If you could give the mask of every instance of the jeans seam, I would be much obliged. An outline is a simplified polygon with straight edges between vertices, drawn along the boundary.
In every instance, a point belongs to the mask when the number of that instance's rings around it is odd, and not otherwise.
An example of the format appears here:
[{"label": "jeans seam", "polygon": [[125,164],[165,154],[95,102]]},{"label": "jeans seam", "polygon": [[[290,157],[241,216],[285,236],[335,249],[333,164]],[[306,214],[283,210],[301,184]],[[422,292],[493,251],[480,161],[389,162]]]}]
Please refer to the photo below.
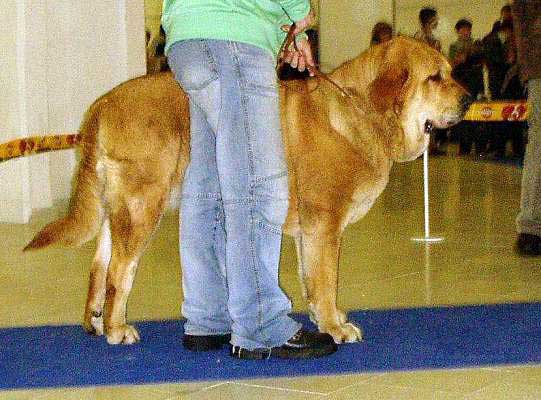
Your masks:
[{"label": "jeans seam", "polygon": [[252,139],[247,108],[247,101],[246,88],[244,82],[245,77],[242,75],[238,46],[233,42],[233,57],[235,64],[237,76],[239,84],[240,95],[241,111],[243,118],[243,122],[246,138],[250,179],[251,180],[249,189],[250,201],[249,199],[250,207],[250,254],[256,287],[257,306],[258,310],[257,327],[260,334],[263,335],[263,315],[261,299],[261,291],[260,278],[257,263],[257,257],[255,245],[254,214],[255,203],[254,198],[254,184],[253,186],[254,170],[252,143]]},{"label": "jeans seam", "polygon": [[209,46],[208,41],[204,40],[200,40],[200,42],[204,50],[204,52],[207,58],[209,66],[214,77],[213,79],[210,79],[203,83],[201,89],[207,86],[212,82],[218,79],[219,79],[218,70],[217,72],[216,62],[213,56]]},{"label": "jeans seam", "polygon": [[[207,59],[210,70],[213,76],[199,84],[195,87],[188,87],[184,86],[185,91],[189,94],[198,92],[204,89],[211,83],[219,79],[219,76],[216,63],[209,46],[208,41],[204,40],[199,40],[191,39],[195,42],[199,42]],[[180,41],[176,43],[183,43]]]},{"label": "jeans seam", "polygon": [[[213,242],[214,246],[216,246],[217,238],[217,233],[218,227],[222,228],[221,224],[222,214],[224,214],[223,205],[222,207],[218,206],[219,207],[215,215],[215,219],[213,233]],[[222,274],[224,286],[225,288],[225,292],[228,296],[227,272],[227,268],[225,268]],[[220,267],[219,262],[217,259],[218,268],[219,266],[221,270],[221,265]],[[225,277],[224,275],[225,272]],[[227,305],[227,300],[226,303]]]},{"label": "jeans seam", "polygon": [[208,199],[217,200],[221,200],[221,195],[217,193],[198,193],[196,194],[183,194],[181,195],[181,199],[199,199],[204,200]]},{"label": "jeans seam", "polygon": [[285,171],[275,174],[269,176],[261,177],[254,178],[254,184],[264,183],[275,179],[279,179],[283,177],[285,177],[289,174],[288,173],[286,169]]},{"label": "jeans seam", "polygon": [[223,204],[226,205],[233,205],[240,204],[249,205],[253,202],[252,198],[247,198],[243,199],[239,199],[223,200]]},{"label": "jeans seam", "polygon": [[280,228],[276,228],[272,225],[270,223],[266,223],[262,220],[260,220],[259,222],[258,220],[258,225],[263,229],[269,232],[277,234],[282,234],[282,230]]}]

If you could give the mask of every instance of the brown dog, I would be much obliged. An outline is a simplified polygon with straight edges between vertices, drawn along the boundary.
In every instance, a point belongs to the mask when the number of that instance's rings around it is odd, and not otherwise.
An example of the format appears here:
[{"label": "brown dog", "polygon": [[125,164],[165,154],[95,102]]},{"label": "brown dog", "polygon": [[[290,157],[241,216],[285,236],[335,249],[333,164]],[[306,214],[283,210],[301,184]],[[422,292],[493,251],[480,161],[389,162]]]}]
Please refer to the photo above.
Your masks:
[{"label": "brown dog", "polygon": [[[444,128],[460,121],[470,103],[467,94],[450,76],[451,68],[443,56],[421,43],[402,37],[382,45],[374,47],[335,70],[329,77],[348,92],[346,96],[327,82],[317,79],[288,84],[280,89],[283,134],[288,158],[290,193],[289,214],[283,231],[296,238],[299,272],[312,317],[321,331],[331,334],[337,343],[361,340],[361,330],[347,321],[346,316],[336,305],[338,261],[341,237],[346,226],[364,216],[387,184],[392,162],[413,160],[423,153],[428,143],[430,127]],[[126,305],[139,260],[162,214],[172,187],[180,183],[189,157],[189,128],[188,99],[170,74],[159,74],[131,80],[119,86],[96,101],[90,108],[80,129],[82,153],[76,188],[67,216],[46,226],[25,249],[37,249],[53,244],[77,246],[93,238],[98,232],[97,251],[92,264],[84,324],[85,330],[100,335],[105,333],[110,344],[133,343],[140,340],[136,329],[126,323]]]}]

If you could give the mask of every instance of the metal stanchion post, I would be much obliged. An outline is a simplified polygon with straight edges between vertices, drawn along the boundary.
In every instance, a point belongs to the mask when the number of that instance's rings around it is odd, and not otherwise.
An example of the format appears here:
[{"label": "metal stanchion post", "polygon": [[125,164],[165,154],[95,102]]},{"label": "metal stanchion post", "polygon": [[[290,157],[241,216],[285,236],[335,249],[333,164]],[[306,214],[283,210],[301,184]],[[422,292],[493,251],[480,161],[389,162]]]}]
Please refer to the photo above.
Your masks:
[{"label": "metal stanchion post", "polygon": [[413,241],[430,243],[443,241],[445,239],[442,237],[430,237],[430,224],[429,193],[429,175],[428,162],[429,158],[428,153],[428,147],[423,154],[423,173],[424,177],[423,181],[424,185],[424,223],[425,233],[424,237],[420,238],[412,238]]}]

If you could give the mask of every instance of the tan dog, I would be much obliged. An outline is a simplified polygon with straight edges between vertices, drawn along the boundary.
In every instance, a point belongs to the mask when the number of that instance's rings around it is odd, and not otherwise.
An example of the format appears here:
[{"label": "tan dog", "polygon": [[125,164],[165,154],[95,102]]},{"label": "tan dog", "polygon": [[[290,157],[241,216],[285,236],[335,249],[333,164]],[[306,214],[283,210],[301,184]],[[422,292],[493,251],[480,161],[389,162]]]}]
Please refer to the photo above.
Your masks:
[{"label": "tan dog", "polygon": [[[443,56],[421,43],[403,38],[397,38],[383,45],[374,47],[338,68],[329,76],[350,94],[345,96],[327,82],[316,79],[290,84],[280,89],[283,133],[288,159],[290,190],[290,206],[284,232],[295,237],[298,253],[299,272],[312,317],[321,331],[331,334],[337,343],[361,340],[361,330],[347,321],[345,314],[336,307],[337,275],[341,237],[347,225],[363,217],[386,186],[392,162],[412,160],[422,154],[428,143],[430,126],[444,128],[460,121],[469,103],[467,94],[450,76],[450,66]],[[76,188],[67,216],[46,226],[25,249],[37,249],[53,244],[77,246],[93,238],[98,232],[97,251],[92,264],[84,321],[85,330],[100,335],[105,333],[110,344],[133,343],[140,340],[136,329],[126,323],[126,305],[139,260],[162,214],[172,187],[180,183],[189,157],[189,128],[188,99],[170,74],[160,74],[135,79],[120,85],[96,101],[90,108],[80,129],[82,153]]]}]

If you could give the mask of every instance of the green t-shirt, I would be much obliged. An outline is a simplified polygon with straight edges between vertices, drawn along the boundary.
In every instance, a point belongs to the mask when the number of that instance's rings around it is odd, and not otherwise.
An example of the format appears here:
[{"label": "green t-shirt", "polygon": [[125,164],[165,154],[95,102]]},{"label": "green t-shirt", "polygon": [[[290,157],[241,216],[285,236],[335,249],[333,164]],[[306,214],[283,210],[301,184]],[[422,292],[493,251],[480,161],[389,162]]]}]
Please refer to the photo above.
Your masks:
[{"label": "green t-shirt", "polygon": [[276,56],[286,35],[281,29],[282,25],[303,19],[308,13],[310,9],[310,0],[163,0],[162,25],[166,33],[167,40],[165,49],[166,55],[172,44],[178,41],[190,39],[212,39],[236,41],[251,44],[269,51]]}]

